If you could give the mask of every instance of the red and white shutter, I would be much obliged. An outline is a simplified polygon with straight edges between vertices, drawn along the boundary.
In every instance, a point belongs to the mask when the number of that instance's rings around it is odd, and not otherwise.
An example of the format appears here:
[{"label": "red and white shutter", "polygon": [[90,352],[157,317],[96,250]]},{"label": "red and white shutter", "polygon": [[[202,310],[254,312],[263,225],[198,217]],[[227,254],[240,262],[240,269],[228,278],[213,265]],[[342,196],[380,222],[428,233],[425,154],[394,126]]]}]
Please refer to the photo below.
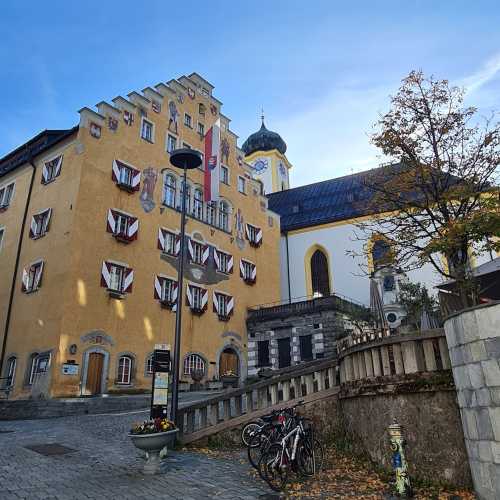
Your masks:
[{"label": "red and white shutter", "polygon": [[101,274],[101,286],[109,289],[110,287],[110,279],[111,281],[110,272],[110,265],[108,262],[104,261],[102,265]]},{"label": "red and white shutter", "polygon": [[29,275],[28,271],[24,268],[22,272],[22,291],[25,292],[28,290],[29,276]]},{"label": "red and white shutter", "polygon": [[45,211],[45,217],[43,226],[42,230],[44,234],[45,233],[47,232],[50,225],[50,222],[52,213],[52,209],[50,208]]},{"label": "red and white shutter", "polygon": [[192,243],[192,240],[189,238],[187,243],[189,256],[189,260],[192,261],[194,260],[194,251]]},{"label": "red and white shutter", "polygon": [[107,215],[107,232],[109,232],[113,234],[115,233],[116,225],[116,214],[113,210],[109,209]]},{"label": "red and white shutter", "polygon": [[46,163],[45,163],[42,169],[42,177],[41,181],[43,184],[47,183],[48,172],[47,168]]},{"label": "red and white shutter", "polygon": [[124,272],[123,287],[123,293],[129,293],[132,291],[133,279],[134,275],[133,273],[133,269],[129,268],[125,268]]},{"label": "red and white shutter", "polygon": [[36,232],[37,220],[38,215],[34,215],[31,220],[30,227],[29,237],[32,238],[33,238],[36,236]]},{"label": "red and white shutter", "polygon": [[112,179],[115,183],[119,183],[120,177],[120,171],[121,167],[117,161],[118,160],[113,160],[112,169]]},{"label": "red and white shutter", "polygon": [[210,248],[208,245],[204,245],[202,256],[202,264],[204,264],[204,265],[208,262],[210,250]]},{"label": "red and white shutter", "polygon": [[218,250],[214,248],[214,260],[216,267],[217,270],[220,271],[220,263],[219,254]]},{"label": "red and white shutter", "polygon": [[191,292],[191,285],[189,285],[186,287],[186,291],[187,305],[191,308],[193,308],[193,300]]},{"label": "red and white shutter", "polygon": [[55,177],[59,176],[61,171],[63,159],[63,155],[61,155],[57,158],[56,162],[55,173]]},{"label": "red and white shutter", "polygon": [[262,239],[263,233],[261,228],[257,228],[256,235],[256,239],[255,241],[256,245],[260,245],[262,243]]},{"label": "red and white shutter", "polygon": [[246,232],[246,236],[249,241],[251,241],[250,233],[249,224],[246,224],[245,227]]},{"label": "red and white shutter", "polygon": [[177,257],[180,253],[181,245],[181,240],[180,235],[176,235],[175,240],[175,254]]},{"label": "red and white shutter", "polygon": [[154,283],[154,298],[158,300],[162,299],[161,298],[161,289],[162,291],[161,282],[162,278],[160,278],[157,276],[155,276]]},{"label": "red and white shutter", "polygon": [[218,294],[215,292],[213,292],[213,312],[217,313],[218,315],[219,311]]},{"label": "red and white shutter", "polygon": [[131,241],[136,240],[137,238],[138,231],[139,225],[138,218],[134,217],[128,217],[129,220],[127,234],[127,238]]},{"label": "red and white shutter", "polygon": [[35,275],[34,279],[34,283],[33,287],[34,289],[38,289],[40,287],[41,283],[44,265],[44,261],[41,261],[37,266]]},{"label": "red and white shutter", "polygon": [[229,273],[233,273],[234,261],[233,257],[234,256],[230,255],[228,261],[227,268],[227,272]]},{"label": "red and white shutter", "polygon": [[162,250],[163,252],[165,249],[165,237],[162,228],[159,228],[158,233],[158,243],[157,245],[158,249]]},{"label": "red and white shutter", "polygon": [[201,293],[202,293],[201,300],[201,308],[203,311],[207,309],[208,301],[208,291],[207,289],[203,289]]},{"label": "red and white shutter", "polygon": [[240,278],[241,276],[244,280],[245,278],[245,268],[243,262],[243,260],[240,260]]},{"label": "red and white shutter", "polygon": [[254,283],[256,280],[256,265],[252,265],[251,278],[251,279]]},{"label": "red and white shutter", "polygon": [[134,191],[138,191],[140,188],[140,186],[141,172],[135,169],[132,169],[131,187],[132,187]]},{"label": "red and white shutter", "polygon": [[231,296],[228,301],[227,303],[226,312],[227,316],[229,316],[233,314],[234,306],[234,298]]},{"label": "red and white shutter", "polygon": [[172,311],[176,311],[177,309],[178,288],[178,282],[173,282],[172,287],[172,303],[174,304],[172,308]]}]

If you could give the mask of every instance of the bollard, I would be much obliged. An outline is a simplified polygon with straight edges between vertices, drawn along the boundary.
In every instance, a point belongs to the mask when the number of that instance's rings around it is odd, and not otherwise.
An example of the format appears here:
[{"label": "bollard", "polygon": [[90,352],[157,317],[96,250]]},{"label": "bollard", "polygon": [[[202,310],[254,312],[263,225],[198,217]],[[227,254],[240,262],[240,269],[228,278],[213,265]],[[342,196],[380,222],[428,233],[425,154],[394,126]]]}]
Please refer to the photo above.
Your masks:
[{"label": "bollard", "polygon": [[393,424],[388,427],[388,431],[390,439],[390,443],[392,454],[392,464],[395,474],[395,488],[398,495],[405,497],[411,497],[412,495],[411,481],[407,471],[407,463],[404,452],[405,442],[402,433],[402,427],[394,420]]}]

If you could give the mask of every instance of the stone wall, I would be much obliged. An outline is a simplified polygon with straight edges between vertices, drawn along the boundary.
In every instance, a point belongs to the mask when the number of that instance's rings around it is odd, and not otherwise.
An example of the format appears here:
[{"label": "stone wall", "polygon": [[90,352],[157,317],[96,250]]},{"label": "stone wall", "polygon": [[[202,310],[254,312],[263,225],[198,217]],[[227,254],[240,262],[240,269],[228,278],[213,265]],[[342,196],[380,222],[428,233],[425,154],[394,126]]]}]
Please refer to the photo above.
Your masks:
[{"label": "stone wall", "polygon": [[445,329],[460,408],[465,439],[475,489],[480,499],[500,499],[500,302],[463,311],[447,319],[445,323]]}]

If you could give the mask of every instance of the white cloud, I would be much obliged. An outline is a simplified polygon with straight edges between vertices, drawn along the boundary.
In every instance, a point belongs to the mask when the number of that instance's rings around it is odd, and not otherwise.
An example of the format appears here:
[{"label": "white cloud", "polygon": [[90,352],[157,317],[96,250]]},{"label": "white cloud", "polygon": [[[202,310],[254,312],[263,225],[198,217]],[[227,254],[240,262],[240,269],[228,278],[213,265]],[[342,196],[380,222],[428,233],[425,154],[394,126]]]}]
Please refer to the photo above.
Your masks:
[{"label": "white cloud", "polygon": [[459,85],[465,87],[468,94],[471,94],[477,91],[486,84],[495,78],[500,71],[500,53],[497,53],[486,61],[479,70],[470,75],[464,77],[459,81]]}]

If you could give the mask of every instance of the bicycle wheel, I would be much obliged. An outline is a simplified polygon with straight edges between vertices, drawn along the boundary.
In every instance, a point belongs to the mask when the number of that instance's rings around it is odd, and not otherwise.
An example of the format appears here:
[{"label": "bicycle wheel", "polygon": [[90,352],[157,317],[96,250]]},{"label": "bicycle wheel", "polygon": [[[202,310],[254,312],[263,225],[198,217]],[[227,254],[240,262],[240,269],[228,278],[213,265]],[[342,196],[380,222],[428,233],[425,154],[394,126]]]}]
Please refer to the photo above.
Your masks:
[{"label": "bicycle wheel", "polygon": [[297,449],[297,455],[296,459],[299,472],[303,475],[308,476],[312,476],[319,472],[323,466],[324,454],[323,448],[320,442],[315,438],[312,447],[310,440],[306,440],[301,441]]},{"label": "bicycle wheel", "polygon": [[257,434],[253,435],[247,448],[247,453],[248,459],[250,463],[255,469],[259,470],[259,461],[261,457],[263,451],[271,444],[269,438],[266,433],[262,432],[258,432]]},{"label": "bicycle wheel", "polygon": [[260,424],[256,422],[250,422],[244,426],[241,435],[242,442],[246,445],[244,446],[249,446],[250,441],[256,432],[260,431],[262,424]]},{"label": "bicycle wheel", "polygon": [[274,443],[267,448],[263,453],[260,460],[259,467],[262,471],[262,475],[270,487],[275,491],[282,491],[286,484],[288,476],[288,465],[286,462],[286,455],[282,455],[282,446],[278,443]]}]

